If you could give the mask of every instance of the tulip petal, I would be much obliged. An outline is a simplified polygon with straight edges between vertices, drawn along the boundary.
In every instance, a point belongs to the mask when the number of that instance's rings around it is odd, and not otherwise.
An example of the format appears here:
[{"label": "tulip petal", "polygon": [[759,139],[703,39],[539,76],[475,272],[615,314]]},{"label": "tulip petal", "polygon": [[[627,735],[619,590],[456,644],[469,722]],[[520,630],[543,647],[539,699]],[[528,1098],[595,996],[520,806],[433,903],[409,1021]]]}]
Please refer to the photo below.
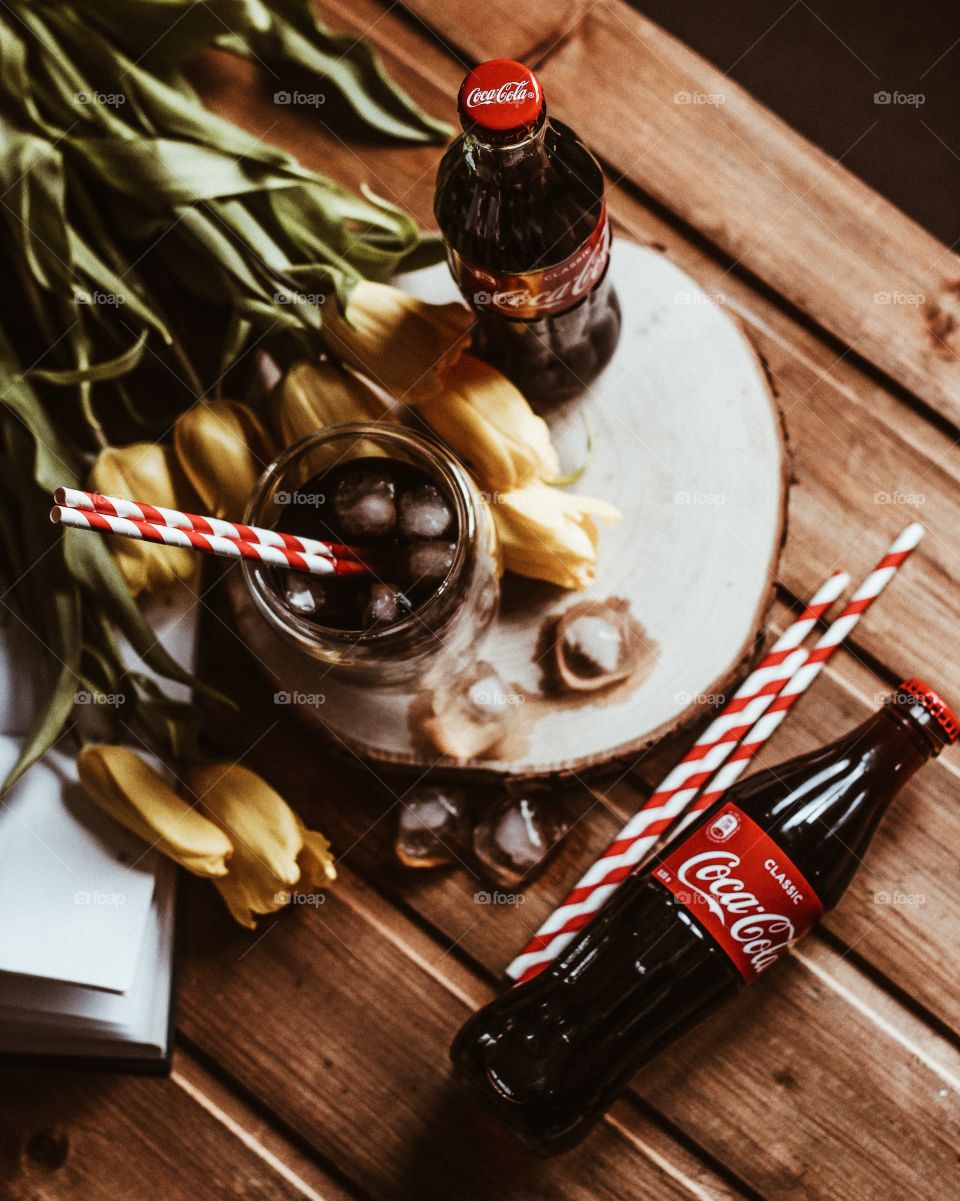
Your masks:
[{"label": "tulip petal", "polygon": [[373,422],[385,416],[386,405],[369,386],[355,375],[329,363],[311,363],[303,361],[295,364],[289,369],[273,395],[271,420],[284,446],[288,446],[299,439],[331,425],[352,421]]},{"label": "tulip petal", "polygon": [[225,876],[233,847],[224,831],[180,797],[159,774],[129,748],[104,744],[84,746],[78,758],[79,778],[86,793],[98,806],[126,828],[196,875],[217,878]]},{"label": "tulip petal", "polygon": [[[142,442],[120,447],[108,447],[101,451],[91,471],[90,486],[93,491],[170,508],[188,507],[192,503],[190,489],[170,448],[159,444]],[[189,550],[159,546],[144,541],[125,539],[110,539],[110,548],[131,594],[136,596],[146,591],[159,591],[181,582],[192,584],[197,579],[200,565],[196,554]]]},{"label": "tulip petal", "polygon": [[317,831],[311,831],[300,821],[300,827],[303,844],[298,860],[301,869],[300,888],[304,891],[314,891],[335,880],[337,875],[328,840]]},{"label": "tulip petal", "polygon": [[274,457],[274,449],[266,430],[249,406],[228,399],[199,403],[182,415],[174,426],[173,443],[179,463],[209,515],[236,521],[241,520],[257,480]]},{"label": "tulip petal", "polygon": [[362,279],[350,293],[344,316],[334,304],[325,310],[321,333],[328,348],[344,363],[367,376],[398,399],[415,405],[441,391],[443,375],[458,359],[468,342],[473,320],[470,310],[460,303],[429,304],[391,286]]},{"label": "tulip petal", "polygon": [[560,467],[547,424],[535,414],[521,392],[501,372],[474,356],[464,353],[457,363],[445,373],[443,392],[418,404],[418,411],[440,438],[468,463],[482,487],[493,491],[510,490],[558,474]]},{"label": "tulip petal", "polygon": [[207,814],[227,833],[235,849],[228,876],[215,882],[233,917],[242,925],[254,929],[256,916],[274,912],[287,904],[292,887],[300,882],[304,872],[303,888],[312,889],[335,876],[327,842],[319,833],[307,831],[298,816],[262,778],[240,765],[213,764],[196,767],[188,773],[186,782]]},{"label": "tulip petal", "polygon": [[517,574],[545,580],[569,589],[583,589],[591,583],[595,574],[598,534],[595,518],[607,525],[620,521],[620,512],[607,502],[566,492],[543,484],[530,484],[525,487],[500,494],[492,508],[506,568]]}]

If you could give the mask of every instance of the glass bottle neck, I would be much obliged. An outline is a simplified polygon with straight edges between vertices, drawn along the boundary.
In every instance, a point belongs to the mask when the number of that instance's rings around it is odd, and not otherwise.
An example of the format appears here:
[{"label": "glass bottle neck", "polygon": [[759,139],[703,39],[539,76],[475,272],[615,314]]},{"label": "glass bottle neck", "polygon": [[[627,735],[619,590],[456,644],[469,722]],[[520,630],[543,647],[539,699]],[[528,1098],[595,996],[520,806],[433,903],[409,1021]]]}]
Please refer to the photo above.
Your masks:
[{"label": "glass bottle neck", "polygon": [[526,169],[537,169],[546,164],[547,156],[545,141],[547,122],[545,118],[527,134],[519,138],[495,139],[475,131],[464,134],[464,144],[465,158],[470,167],[482,178],[497,179],[508,173],[514,175]]},{"label": "glass bottle neck", "polygon": [[914,697],[898,691],[877,714],[877,718],[885,718],[901,731],[904,744],[912,746],[916,762],[907,769],[912,770],[940,753],[945,743],[936,720]]}]

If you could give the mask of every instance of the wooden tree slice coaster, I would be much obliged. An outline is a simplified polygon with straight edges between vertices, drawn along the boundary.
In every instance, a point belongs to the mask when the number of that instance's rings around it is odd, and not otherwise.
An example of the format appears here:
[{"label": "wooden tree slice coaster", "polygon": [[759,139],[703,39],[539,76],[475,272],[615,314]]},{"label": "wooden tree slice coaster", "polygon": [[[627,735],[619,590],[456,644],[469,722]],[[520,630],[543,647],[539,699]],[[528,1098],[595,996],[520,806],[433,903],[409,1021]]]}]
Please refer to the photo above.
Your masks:
[{"label": "wooden tree slice coaster", "polygon": [[[785,532],[788,466],[780,413],[762,365],[738,323],[679,268],[651,248],[618,239],[610,268],[623,313],[623,331],[615,356],[587,396],[545,413],[566,470],[581,465],[592,442],[587,468],[573,489],[613,502],[624,515],[618,527],[602,530],[597,580],[585,594],[507,576],[500,615],[476,653],[508,684],[513,705],[509,737],[485,757],[462,763],[440,759],[449,770],[524,778],[582,771],[614,759],[627,759],[703,712],[703,706],[726,692],[749,659],[768,612]],[[231,572],[231,586],[238,629],[277,687],[293,699],[302,718],[363,757],[421,769],[437,764],[438,753],[414,733],[429,698],[345,685],[274,634],[245,597],[240,573]],[[632,675],[605,689],[555,695],[543,633],[571,605],[610,598],[624,601],[651,641]],[[457,293],[444,264],[404,278],[401,286],[432,302],[456,299]]]}]

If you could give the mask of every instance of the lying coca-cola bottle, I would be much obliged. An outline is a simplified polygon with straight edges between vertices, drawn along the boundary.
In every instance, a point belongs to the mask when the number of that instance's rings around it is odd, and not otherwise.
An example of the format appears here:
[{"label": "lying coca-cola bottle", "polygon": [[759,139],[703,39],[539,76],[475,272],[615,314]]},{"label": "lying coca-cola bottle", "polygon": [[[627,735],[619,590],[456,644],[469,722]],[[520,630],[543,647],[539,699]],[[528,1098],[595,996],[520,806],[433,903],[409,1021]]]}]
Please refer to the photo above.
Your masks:
[{"label": "lying coca-cola bottle", "polygon": [[492,60],[477,66],[465,79],[459,92],[459,112],[464,133],[447,149],[438,171],[434,213],[447,244],[450,268],[466,300],[472,305],[478,317],[477,351],[511,378],[529,398],[564,399],[586,388],[610,359],[620,334],[620,312],[608,275],[610,237],[601,167],[568,126],[548,118],[540,84],[531,70],[512,60]]},{"label": "lying coca-cola bottle", "polygon": [[642,872],[629,877],[553,965],[489,1004],[465,1023],[450,1051],[457,1066],[475,1081],[512,1129],[534,1148],[552,1154],[575,1145],[628,1083],[635,1070],[688,1031],[765,970],[841,899],[889,803],[916,770],[960,734],[960,721],[938,694],[920,680],[910,679],[877,713],[834,743],[739,782]]}]

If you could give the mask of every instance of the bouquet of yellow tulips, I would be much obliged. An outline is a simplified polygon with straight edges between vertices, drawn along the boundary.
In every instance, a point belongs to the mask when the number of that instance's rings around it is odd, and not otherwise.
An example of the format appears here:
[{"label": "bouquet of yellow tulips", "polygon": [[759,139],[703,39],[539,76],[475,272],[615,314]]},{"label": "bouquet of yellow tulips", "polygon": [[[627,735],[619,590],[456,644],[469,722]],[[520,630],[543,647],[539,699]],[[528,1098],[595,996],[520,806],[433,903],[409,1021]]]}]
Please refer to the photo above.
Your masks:
[{"label": "bouquet of yellow tulips", "polygon": [[[202,751],[199,708],[168,697],[161,682],[171,679],[220,698],[164,652],[143,614],[148,595],[197,587],[197,559],[185,550],[56,534],[46,518],[49,493],[60,484],[238,519],[260,473],[280,449],[316,428],[347,420],[422,421],[466,464],[491,504],[506,569],[579,589],[593,578],[599,524],[618,518],[611,506],[552,486],[560,467],[546,426],[506,378],[469,353],[471,314],[463,304],[427,305],[378,280],[442,257],[437,238],[422,237],[410,217],[368,191],[361,197],[205,109],[181,67],[186,55],[209,45],[270,64],[274,72],[312,70],[377,136],[410,142],[442,141],[449,131],[396,86],[360,39],[340,39],[317,24],[307,0],[230,5],[229,22],[216,17],[222,0],[119,0],[108,6],[77,0],[53,7],[12,0],[0,22],[5,44],[0,174],[0,262],[11,285],[0,299],[0,477],[7,519],[0,531],[0,567],[16,618],[35,634],[47,698],[4,790],[69,729],[80,742],[80,777],[91,800],[188,869],[213,880],[236,919],[246,925],[283,904],[291,889],[316,887],[335,876],[329,848],[264,781],[244,768],[211,763]],[[123,736],[177,770],[178,790],[135,749],[92,742],[73,705],[80,692],[127,694]],[[255,345],[280,367],[280,383],[256,404],[236,400]],[[129,667],[118,634],[154,673],[150,679]],[[130,96],[124,105],[86,104],[81,97],[94,92]],[[223,334],[211,362],[209,329]]]}]

